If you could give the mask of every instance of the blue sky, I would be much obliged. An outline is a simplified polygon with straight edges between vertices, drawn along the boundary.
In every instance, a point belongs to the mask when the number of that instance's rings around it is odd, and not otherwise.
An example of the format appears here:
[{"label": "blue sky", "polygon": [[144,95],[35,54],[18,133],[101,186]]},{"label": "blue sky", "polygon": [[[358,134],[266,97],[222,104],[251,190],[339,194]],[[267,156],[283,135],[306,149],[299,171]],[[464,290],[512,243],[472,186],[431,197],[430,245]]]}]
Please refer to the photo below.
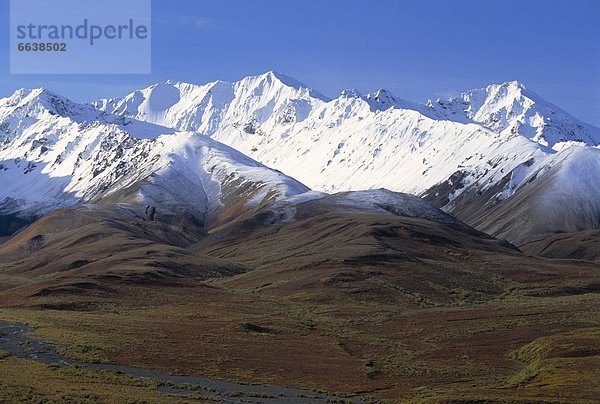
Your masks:
[{"label": "blue sky", "polygon": [[169,79],[199,83],[220,79],[230,81],[271,70],[287,74],[332,97],[345,88],[356,88],[365,93],[381,87],[389,89],[399,97],[415,101],[452,95],[460,91],[514,79],[524,82],[530,89],[584,121],[600,126],[600,1],[596,0],[439,0],[417,1],[381,0],[307,0],[297,1],[263,0],[153,0],[153,55],[151,75],[64,76],[10,75],[8,56],[9,28],[9,0],[0,0],[0,91],[0,98],[21,87],[46,87],[78,101],[89,101],[99,98],[123,95],[135,89]]}]

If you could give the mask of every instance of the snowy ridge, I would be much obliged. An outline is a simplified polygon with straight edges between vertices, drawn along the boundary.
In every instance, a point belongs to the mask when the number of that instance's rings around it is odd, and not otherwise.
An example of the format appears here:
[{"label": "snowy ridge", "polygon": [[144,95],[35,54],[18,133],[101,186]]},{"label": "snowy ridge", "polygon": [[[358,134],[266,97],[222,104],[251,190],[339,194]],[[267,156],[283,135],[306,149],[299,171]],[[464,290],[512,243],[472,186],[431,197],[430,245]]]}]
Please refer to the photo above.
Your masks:
[{"label": "snowy ridge", "polygon": [[[530,176],[523,181],[526,182],[532,180],[534,176],[537,178],[547,174],[551,176],[552,180],[552,185],[547,194],[545,204],[555,204],[560,199],[566,209],[573,200],[583,201],[585,203],[590,200],[596,201],[600,201],[600,183],[598,175],[600,172],[600,150],[588,147],[574,146],[561,153],[556,154],[536,167]],[[600,219],[600,207],[597,206],[598,216]]]},{"label": "snowy ridge", "polygon": [[532,161],[519,172],[520,182],[509,198],[503,199],[473,220],[475,226],[484,231],[509,240],[517,245],[521,245],[553,236],[558,232],[575,232],[600,228],[600,184],[598,180],[600,173],[600,150],[590,147],[573,146],[542,161]]},{"label": "snowy ridge", "polygon": [[382,214],[390,214],[392,215],[426,219],[443,223],[460,223],[455,218],[442,212],[422,199],[413,195],[393,192],[385,189],[374,189],[370,190],[338,193],[327,197],[326,200],[330,203],[336,205],[337,210],[359,212],[376,212]]},{"label": "snowy ridge", "polygon": [[182,204],[204,217],[223,208],[222,198],[229,182],[235,182],[236,187],[253,186],[245,191],[254,199],[248,201],[247,206],[307,191],[306,187],[292,179],[272,170],[228,147],[196,133],[182,132],[98,111],[92,105],[77,104],[41,89],[32,91],[20,90],[11,97],[0,101],[0,142],[3,146],[0,152],[0,214],[17,213],[22,216],[38,216],[52,210],[90,201],[98,201],[119,193],[132,194],[124,201],[151,204],[159,208],[174,209]]},{"label": "snowy ridge", "polygon": [[143,205],[158,206],[176,211],[182,208],[193,211],[207,220],[226,207],[222,200],[231,197],[237,200],[247,197],[246,207],[250,208],[310,191],[306,186],[279,172],[270,169],[240,153],[235,150],[194,132],[182,132],[174,135],[163,136],[157,139],[152,145],[160,151],[160,168],[154,171],[148,180],[140,189],[136,200]]},{"label": "snowy ridge", "polygon": [[233,131],[242,136],[256,133],[258,127],[271,119],[284,124],[303,120],[314,105],[326,102],[327,98],[292,78],[273,72],[269,72],[259,76],[248,77],[238,82],[232,83],[217,81],[200,86],[192,84],[171,81],[154,85],[131,94],[122,99],[99,100],[96,105],[99,109],[180,130],[197,131],[210,136],[223,129]]},{"label": "snowy ridge", "polygon": [[474,122],[479,123],[496,132],[519,134],[536,142],[558,151],[573,145],[581,145],[596,146],[600,144],[600,129],[579,121],[560,108],[547,102],[520,83],[512,81],[501,84],[490,85],[483,89],[471,90],[448,100],[428,101],[427,107],[441,119],[457,120],[463,122]]},{"label": "snowy ridge", "polygon": [[508,199],[525,186],[545,177],[551,178],[550,186],[544,194],[543,205],[552,210],[552,205],[559,204],[558,200],[565,200],[565,207],[575,200],[596,201],[600,212],[600,183],[597,176],[600,172],[600,150],[591,147],[573,146],[560,153],[553,154],[545,158],[533,158],[518,166],[511,172],[509,182],[500,193],[496,195],[498,202]]}]

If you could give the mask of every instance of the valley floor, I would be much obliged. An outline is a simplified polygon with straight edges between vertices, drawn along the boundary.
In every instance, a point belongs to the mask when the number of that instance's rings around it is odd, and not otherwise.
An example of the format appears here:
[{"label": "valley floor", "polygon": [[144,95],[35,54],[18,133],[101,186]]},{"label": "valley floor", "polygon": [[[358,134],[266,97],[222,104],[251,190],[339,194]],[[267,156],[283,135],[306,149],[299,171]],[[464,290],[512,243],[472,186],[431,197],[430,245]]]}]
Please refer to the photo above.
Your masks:
[{"label": "valley floor", "polygon": [[[169,374],[200,376],[239,382],[286,386],[323,391],[340,396],[362,395],[366,401],[439,402],[493,400],[516,402],[592,402],[600,396],[600,314],[597,310],[600,300],[597,293],[565,293],[543,296],[508,293],[493,300],[442,307],[407,309],[395,304],[373,303],[336,304],[316,301],[307,296],[276,297],[264,292],[269,286],[258,288],[233,287],[229,278],[198,282],[189,282],[172,287],[115,283],[103,292],[58,293],[35,297],[19,304],[4,304],[0,317],[4,321],[26,323],[34,329],[31,337],[52,343],[61,354],[74,360],[98,363],[115,363],[160,370]],[[165,395],[152,380],[133,379],[129,376],[91,369],[46,365],[4,354],[0,360],[0,399],[22,401],[44,397],[58,401],[119,401],[123,399],[153,401],[190,400],[194,395]],[[242,286],[245,275],[238,275],[237,284]],[[204,399],[216,399],[209,394]]]},{"label": "valley floor", "polygon": [[[122,209],[84,207],[45,216],[0,246],[0,321],[31,327],[30,339],[52,344],[59,355],[71,361],[157,370],[166,375],[200,377],[229,382],[302,389],[301,395],[328,396],[336,402],[358,397],[368,402],[595,402],[600,395],[600,266],[592,261],[542,258],[524,254],[512,245],[479,232],[432,208],[417,218],[389,212],[395,205],[381,204],[389,209],[337,209],[340,195],[296,206],[294,220],[277,221],[277,211],[266,210],[242,220],[214,228],[196,242],[184,244],[183,235],[194,234],[174,226],[124,214]],[[177,395],[153,375],[143,380],[96,366],[78,367],[48,364],[4,353],[0,359],[0,401],[112,402],[133,401],[160,402],[198,399],[193,384],[183,385]],[[282,390],[270,392],[257,387],[249,401],[277,400]],[[207,392],[202,399],[233,401],[242,397],[234,388],[231,394]],[[419,200],[390,195],[407,207]]]}]

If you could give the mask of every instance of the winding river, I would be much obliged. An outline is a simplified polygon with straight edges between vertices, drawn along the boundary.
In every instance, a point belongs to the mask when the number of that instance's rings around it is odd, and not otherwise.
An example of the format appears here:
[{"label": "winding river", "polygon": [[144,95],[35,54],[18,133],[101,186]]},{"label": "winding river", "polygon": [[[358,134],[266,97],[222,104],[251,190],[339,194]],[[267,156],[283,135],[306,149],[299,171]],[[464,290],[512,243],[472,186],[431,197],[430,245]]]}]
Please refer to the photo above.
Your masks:
[{"label": "winding river", "polygon": [[241,384],[200,377],[172,375],[153,369],[146,369],[114,364],[92,363],[68,359],[58,354],[51,344],[42,341],[33,339],[27,335],[31,330],[28,326],[0,321],[0,350],[18,358],[31,360],[50,365],[71,365],[93,369],[113,371],[137,378],[152,379],[163,382],[158,390],[162,392],[177,394],[190,394],[218,396],[224,403],[252,403],[275,402],[298,403],[315,403],[334,402],[343,400],[347,402],[360,403],[364,401],[359,397],[343,398],[302,389],[262,385]]}]

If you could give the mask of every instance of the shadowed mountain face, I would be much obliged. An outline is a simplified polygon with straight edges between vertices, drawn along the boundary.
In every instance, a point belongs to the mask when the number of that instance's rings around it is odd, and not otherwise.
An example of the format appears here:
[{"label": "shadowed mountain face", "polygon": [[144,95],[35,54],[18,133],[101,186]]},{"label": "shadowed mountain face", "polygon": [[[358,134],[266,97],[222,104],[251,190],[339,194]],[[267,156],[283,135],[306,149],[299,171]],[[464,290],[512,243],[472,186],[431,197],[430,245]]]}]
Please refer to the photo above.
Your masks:
[{"label": "shadowed mountain face", "polygon": [[327,195],[315,193],[291,197],[242,215],[210,229],[193,215],[166,215],[131,205],[84,205],[74,209],[56,211],[43,217],[0,246],[0,258],[4,264],[3,273],[17,283],[20,279],[28,292],[37,285],[68,283],[89,278],[93,283],[120,280],[176,284],[201,279],[245,273],[226,282],[242,288],[264,288],[264,292],[278,296],[305,295],[316,301],[396,301],[400,304],[418,307],[458,303],[466,292],[473,300],[487,301],[505,293],[513,281],[523,276],[514,266],[551,267],[553,265],[524,255],[512,245],[495,239],[468,226],[416,197],[382,190]]},{"label": "shadowed mountain face", "polygon": [[529,254],[551,258],[560,258],[581,259],[600,262],[600,231],[596,230],[585,231],[573,233],[562,233],[551,236],[550,237],[521,246],[522,250]]},{"label": "shadowed mountain face", "polygon": [[496,237],[506,239],[518,246],[549,237],[558,232],[575,232],[600,228],[600,183],[597,179],[600,172],[600,150],[592,148],[573,147],[547,160],[543,164],[533,163],[520,167],[518,175],[523,183],[511,191],[511,198],[504,197],[503,193],[510,189],[512,180],[518,174],[514,172],[507,176],[496,188],[492,188],[484,193],[474,193],[468,190],[443,208],[473,226]]},{"label": "shadowed mountain face", "polygon": [[[135,206],[115,205],[111,206],[85,205],[74,209],[58,210],[43,217],[10,239],[0,246],[0,258],[2,265],[1,289],[25,287],[24,294],[44,294],[64,291],[76,294],[109,290],[101,283],[116,281],[138,283],[141,287],[145,284],[172,284],[183,278],[200,279],[237,273],[247,269],[240,265],[192,253],[183,247],[206,237],[204,223],[197,220],[194,215],[166,216],[158,214],[152,217],[143,209]],[[85,285],[81,290],[78,285]]]},{"label": "shadowed mountain face", "polygon": [[323,213],[308,217],[302,217],[291,223],[264,228],[264,216],[234,225],[229,229],[215,233],[196,245],[196,251],[253,266],[262,269],[231,280],[228,284],[250,289],[261,288],[265,293],[280,296],[310,296],[311,300],[326,302],[337,301],[393,302],[407,306],[436,305],[455,302],[461,290],[476,295],[475,299],[487,300],[503,292],[505,284],[493,275],[478,273],[476,263],[484,256],[488,257],[499,252],[511,257],[516,251],[473,234],[462,234],[460,230],[421,219],[364,213],[332,214]]},{"label": "shadowed mountain face", "polygon": [[317,300],[350,299],[397,302],[412,305],[451,304],[460,298],[457,291],[467,292],[484,301],[504,293],[510,283],[503,277],[516,275],[510,263],[536,261],[526,257],[512,245],[497,240],[466,225],[416,197],[381,190],[326,195],[313,193],[280,201],[212,228],[208,234],[205,224],[191,215],[167,215],[154,213],[135,205],[84,205],[75,209],[57,211],[45,216],[0,246],[0,259],[6,263],[4,273],[43,283],[50,279],[59,282],[89,277],[94,280],[136,278],[175,283],[189,279],[201,279],[244,272],[249,273],[230,281],[248,288],[267,286],[266,291],[277,295],[310,294]]},{"label": "shadowed mountain face", "polygon": [[[521,281],[532,275],[521,272],[523,268],[560,268],[563,263],[554,264],[526,256],[510,244],[495,239],[468,226],[415,197],[382,190],[339,194],[297,202],[292,210],[287,204],[264,209],[255,216],[212,230],[210,235],[192,246],[195,251],[261,268],[230,280],[232,285],[249,289],[258,288],[265,293],[272,293],[278,296],[311,295],[320,302],[338,299],[388,302],[395,301],[403,305],[428,305],[455,304],[467,294],[476,300],[486,301],[504,293],[514,281]],[[562,283],[556,278],[556,289]]]}]

